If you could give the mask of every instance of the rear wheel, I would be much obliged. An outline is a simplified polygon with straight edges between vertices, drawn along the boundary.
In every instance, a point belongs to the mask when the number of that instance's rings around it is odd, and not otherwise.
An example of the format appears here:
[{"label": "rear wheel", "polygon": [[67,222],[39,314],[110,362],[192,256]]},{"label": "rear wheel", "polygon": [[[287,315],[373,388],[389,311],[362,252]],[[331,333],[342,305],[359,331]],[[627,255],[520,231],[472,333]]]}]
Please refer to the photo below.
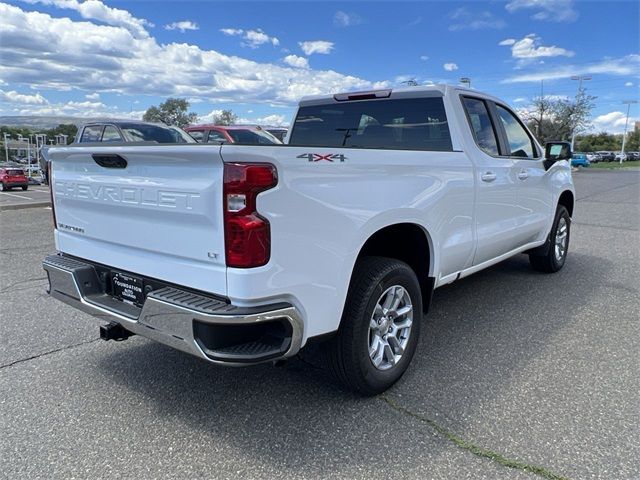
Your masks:
[{"label": "rear wheel", "polygon": [[0,183],[0,191],[4,191],[8,189],[7,188],[5,184],[1,182]]},{"label": "rear wheel", "polygon": [[563,206],[559,204],[552,228],[544,248],[542,252],[533,252],[529,256],[531,266],[536,270],[548,273],[554,273],[560,270],[566,261],[570,237],[570,224],[571,220],[567,209]]},{"label": "rear wheel", "polygon": [[22,186],[22,190],[25,191],[28,189],[28,186]]},{"label": "rear wheel", "polygon": [[393,259],[378,257],[365,257],[356,264],[338,334],[326,346],[329,368],[334,377],[350,389],[365,395],[373,395],[388,389],[403,375],[412,359],[418,342],[422,312],[422,301],[419,284],[415,273],[406,263]]}]

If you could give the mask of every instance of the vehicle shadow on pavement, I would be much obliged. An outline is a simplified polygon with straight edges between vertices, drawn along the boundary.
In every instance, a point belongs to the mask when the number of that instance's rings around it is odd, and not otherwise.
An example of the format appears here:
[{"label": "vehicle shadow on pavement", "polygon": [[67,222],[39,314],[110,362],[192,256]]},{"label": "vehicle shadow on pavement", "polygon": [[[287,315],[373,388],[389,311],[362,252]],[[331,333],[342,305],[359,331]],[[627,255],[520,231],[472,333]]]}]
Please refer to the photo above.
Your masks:
[{"label": "vehicle shadow on pavement", "polygon": [[[331,457],[332,469],[342,468],[345,472],[366,461],[370,469],[378,465],[383,471],[399,461],[396,448],[371,448],[366,445],[403,445],[402,462],[424,462],[426,457],[436,458],[452,446],[410,417],[395,411],[378,398],[362,398],[340,389],[320,370],[308,363],[295,359],[280,369],[267,365],[239,369],[219,367],[161,345],[136,337],[109,350],[98,360],[97,366],[106,381],[115,384],[111,390],[125,389],[139,394],[156,415],[168,417],[263,460],[293,471],[300,468],[322,471],[317,452],[324,458]],[[613,266],[607,259],[571,252],[565,269],[554,275],[540,274],[530,269],[526,255],[521,255],[435,292],[431,310],[423,322],[419,348],[407,373],[386,395],[409,408],[463,434],[467,431],[467,424],[479,415],[478,406],[489,403],[512,383],[520,381],[530,365],[541,355],[553,355],[553,339],[559,331],[580,320],[578,312],[599,287],[597,282],[580,279],[597,278]]]}]

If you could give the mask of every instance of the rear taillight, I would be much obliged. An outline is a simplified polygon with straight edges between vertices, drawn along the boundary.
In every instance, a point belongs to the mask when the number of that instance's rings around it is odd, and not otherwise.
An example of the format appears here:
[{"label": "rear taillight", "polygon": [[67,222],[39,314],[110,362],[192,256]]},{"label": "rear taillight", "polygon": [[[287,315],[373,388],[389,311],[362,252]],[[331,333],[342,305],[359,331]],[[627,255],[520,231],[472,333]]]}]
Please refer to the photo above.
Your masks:
[{"label": "rear taillight", "polygon": [[256,199],[259,193],[272,188],[277,185],[277,172],[275,167],[270,164],[228,163],[224,165],[224,218],[226,263],[227,267],[246,268],[262,266],[269,262],[271,245],[270,223],[258,214],[256,206]]},{"label": "rear taillight", "polygon": [[52,213],[54,229],[57,229],[57,224],[55,212],[54,191],[53,191],[52,168],[52,162],[47,160],[47,179],[50,192],[51,204]]}]

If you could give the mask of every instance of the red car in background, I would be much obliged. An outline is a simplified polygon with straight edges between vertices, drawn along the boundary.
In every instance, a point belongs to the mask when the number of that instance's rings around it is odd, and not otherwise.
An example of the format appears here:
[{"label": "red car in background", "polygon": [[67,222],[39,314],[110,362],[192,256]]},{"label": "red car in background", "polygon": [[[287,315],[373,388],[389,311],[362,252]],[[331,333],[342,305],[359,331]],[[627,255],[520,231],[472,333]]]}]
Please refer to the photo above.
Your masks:
[{"label": "red car in background", "polygon": [[226,143],[246,145],[258,145],[281,144],[282,142],[264,129],[258,126],[239,125],[235,126],[225,126],[209,124],[197,125],[184,128],[184,130],[200,143]]},{"label": "red car in background", "polygon": [[5,191],[15,187],[20,187],[24,190],[27,190],[29,181],[23,169],[11,166],[0,166],[0,191]]}]

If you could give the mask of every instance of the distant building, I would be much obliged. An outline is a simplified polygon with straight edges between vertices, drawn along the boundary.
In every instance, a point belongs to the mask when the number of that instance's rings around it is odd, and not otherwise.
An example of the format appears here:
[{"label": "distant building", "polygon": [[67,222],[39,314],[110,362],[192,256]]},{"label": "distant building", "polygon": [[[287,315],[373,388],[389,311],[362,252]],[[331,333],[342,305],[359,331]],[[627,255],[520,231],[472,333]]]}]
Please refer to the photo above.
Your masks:
[{"label": "distant building", "polygon": [[640,121],[635,121],[634,130],[635,131],[640,131]]}]

